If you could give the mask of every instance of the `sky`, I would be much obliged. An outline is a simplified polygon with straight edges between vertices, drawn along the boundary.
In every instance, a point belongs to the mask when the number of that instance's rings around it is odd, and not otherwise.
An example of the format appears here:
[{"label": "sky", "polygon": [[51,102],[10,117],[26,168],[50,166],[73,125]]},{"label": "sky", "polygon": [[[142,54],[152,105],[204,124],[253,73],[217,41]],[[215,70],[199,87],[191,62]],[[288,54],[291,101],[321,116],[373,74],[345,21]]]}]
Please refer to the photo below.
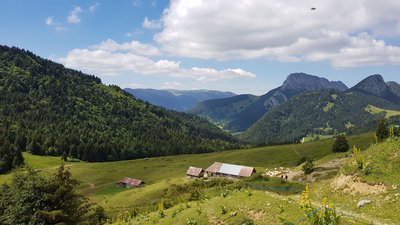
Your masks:
[{"label": "sky", "polygon": [[71,68],[99,77],[105,84],[115,84],[123,88],[179,89],[184,90],[201,89],[231,91],[240,94],[246,93],[260,95],[280,85],[290,73],[303,72],[333,80],[340,80],[350,87],[369,75],[381,74],[386,81],[395,81],[400,83],[400,1],[394,0],[220,0],[213,1],[207,0],[88,0],[84,1],[70,0],[0,0],[0,44],[22,48]]}]

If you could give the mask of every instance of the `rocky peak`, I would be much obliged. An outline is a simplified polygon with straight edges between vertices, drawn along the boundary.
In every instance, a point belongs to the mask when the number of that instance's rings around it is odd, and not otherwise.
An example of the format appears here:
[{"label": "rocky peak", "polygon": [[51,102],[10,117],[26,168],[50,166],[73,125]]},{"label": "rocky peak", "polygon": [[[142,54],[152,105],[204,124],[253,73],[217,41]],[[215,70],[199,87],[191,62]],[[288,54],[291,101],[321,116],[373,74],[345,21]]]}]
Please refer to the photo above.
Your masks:
[{"label": "rocky peak", "polygon": [[352,88],[352,90],[356,90],[361,91],[379,96],[384,96],[385,92],[390,91],[382,76],[378,74],[376,74],[368,77],[359,82],[359,83]]},{"label": "rocky peak", "polygon": [[385,82],[382,76],[378,74],[377,74],[369,76],[350,89],[352,91],[359,91],[368,94],[374,95],[385,99],[390,101],[399,102],[400,100],[399,95],[397,95],[395,91],[392,91],[392,87],[391,89]]},{"label": "rocky peak", "polygon": [[325,78],[323,78],[303,73],[291,73],[284,82],[281,88],[281,90],[285,91],[286,90],[293,90],[298,92],[302,92],[313,91],[324,89],[337,89],[343,91],[348,89],[347,86],[340,81],[330,81]]},{"label": "rocky peak", "polygon": [[394,93],[398,96],[400,97],[400,84],[397,84],[399,83],[392,81],[390,81],[386,83],[393,93]]}]

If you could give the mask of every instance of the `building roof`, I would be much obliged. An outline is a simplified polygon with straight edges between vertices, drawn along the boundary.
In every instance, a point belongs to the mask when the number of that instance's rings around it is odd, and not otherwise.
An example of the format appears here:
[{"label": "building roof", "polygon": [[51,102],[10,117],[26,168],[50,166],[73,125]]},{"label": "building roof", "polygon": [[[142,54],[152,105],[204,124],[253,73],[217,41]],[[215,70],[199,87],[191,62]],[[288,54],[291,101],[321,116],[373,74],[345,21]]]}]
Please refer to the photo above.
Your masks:
[{"label": "building roof", "polygon": [[218,162],[214,162],[211,166],[206,169],[207,172],[215,173],[219,173],[223,174],[230,175],[245,177],[250,177],[255,171],[254,167],[243,166],[241,165],[230,164]]},{"label": "building roof", "polygon": [[202,175],[200,174],[204,171],[203,170],[202,168],[194,167],[190,166],[186,173],[187,175],[192,176],[198,177]]},{"label": "building roof", "polygon": [[220,169],[223,164],[224,163],[219,162],[215,162],[204,171],[209,172],[215,173],[219,172]]},{"label": "building roof", "polygon": [[137,187],[138,186],[144,183],[142,180],[134,179],[135,178],[123,177],[125,178],[120,181],[116,182],[117,184],[121,184],[121,183],[126,185],[135,186]]}]

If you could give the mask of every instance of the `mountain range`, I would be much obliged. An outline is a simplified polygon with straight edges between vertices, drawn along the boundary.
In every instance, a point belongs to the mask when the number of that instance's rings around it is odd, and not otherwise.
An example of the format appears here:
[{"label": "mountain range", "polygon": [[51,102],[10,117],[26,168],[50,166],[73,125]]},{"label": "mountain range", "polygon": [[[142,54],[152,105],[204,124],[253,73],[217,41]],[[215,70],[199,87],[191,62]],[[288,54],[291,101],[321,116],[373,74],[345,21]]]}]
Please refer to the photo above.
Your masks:
[{"label": "mountain range", "polygon": [[259,145],[266,145],[297,142],[303,137],[312,134],[317,134],[358,133],[370,131],[374,128],[377,120],[382,117],[386,117],[396,123],[400,123],[400,85],[393,81],[385,83],[381,75],[372,75],[366,78],[353,87],[349,89],[340,81],[333,82],[319,77],[302,73],[289,74],[283,85],[261,96],[241,95],[223,99],[205,101],[200,103],[189,112],[203,117],[232,132],[242,131],[239,138],[243,141]]},{"label": "mountain range", "polygon": [[[348,90],[343,91],[332,89],[325,89],[296,96],[267,113],[240,136],[243,140],[261,145],[266,144],[275,144],[299,141],[303,137],[309,134],[335,134],[343,132],[350,133],[360,133],[369,131],[374,129],[376,122],[379,118],[386,117],[397,123],[400,121],[400,95],[396,94],[394,87],[399,87],[396,82],[385,83],[381,75],[373,75],[366,78],[353,87]],[[391,115],[387,114],[387,110],[391,110]]]},{"label": "mountain range", "polygon": [[266,113],[275,107],[289,100],[294,96],[303,93],[325,89],[335,89],[343,91],[348,89],[346,85],[339,81],[328,81],[327,79],[303,73],[294,73],[289,75],[280,87],[276,88],[261,96],[245,95],[241,95],[223,99],[210,100],[202,102],[189,111],[188,112],[208,119],[223,128],[232,132],[243,132],[257,121]]},{"label": "mountain range", "polygon": [[226,92],[207,90],[168,90],[146,89],[137,89],[125,88],[124,90],[131,94],[137,98],[155,105],[163,107],[168,109],[182,112],[190,109],[200,102],[207,100],[231,97],[237,95],[231,92]]}]

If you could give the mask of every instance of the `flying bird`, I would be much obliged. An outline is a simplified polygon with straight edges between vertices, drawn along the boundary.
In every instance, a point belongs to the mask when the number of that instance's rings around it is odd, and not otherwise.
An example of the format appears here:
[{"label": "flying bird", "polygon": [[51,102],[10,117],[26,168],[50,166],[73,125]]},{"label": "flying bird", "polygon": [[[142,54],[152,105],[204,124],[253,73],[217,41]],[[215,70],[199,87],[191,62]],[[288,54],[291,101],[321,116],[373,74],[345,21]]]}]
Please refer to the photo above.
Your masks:
[{"label": "flying bird", "polygon": [[317,10],[315,9],[317,8],[313,7],[309,10]]}]

